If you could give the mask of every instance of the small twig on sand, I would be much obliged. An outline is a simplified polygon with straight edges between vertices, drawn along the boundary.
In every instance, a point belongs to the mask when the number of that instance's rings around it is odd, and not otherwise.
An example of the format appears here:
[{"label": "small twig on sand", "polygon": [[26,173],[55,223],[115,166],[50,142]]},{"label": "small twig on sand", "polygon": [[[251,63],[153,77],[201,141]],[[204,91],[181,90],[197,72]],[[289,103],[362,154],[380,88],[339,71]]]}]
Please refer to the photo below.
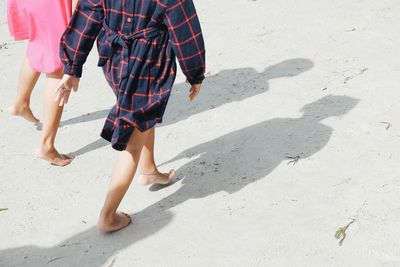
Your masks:
[{"label": "small twig on sand", "polygon": [[351,28],[353,29],[346,30],[346,32],[351,32],[356,31],[356,28]]},{"label": "small twig on sand", "polygon": [[118,257],[114,258],[108,267],[112,267],[115,263],[117,259],[117,258]]},{"label": "small twig on sand", "polygon": [[65,257],[57,257],[55,258],[54,258],[47,262],[46,265],[57,260],[64,258]]},{"label": "small twig on sand", "polygon": [[389,122],[383,121],[379,123],[384,124],[386,125],[386,130],[387,130],[393,125]]},{"label": "small twig on sand", "polygon": [[352,221],[345,226],[344,227],[340,227],[336,230],[335,237],[338,239],[340,239],[339,244],[341,247],[343,243],[343,242],[346,237],[346,231],[349,227],[350,225],[356,221],[356,219],[353,219]]},{"label": "small twig on sand", "polygon": [[61,247],[67,247],[75,245],[77,245],[82,244],[80,242],[76,242],[74,243],[65,244],[58,246]]},{"label": "small twig on sand", "polygon": [[0,208],[0,211],[7,211],[9,209],[7,208]]},{"label": "small twig on sand", "polygon": [[285,158],[292,159],[286,164],[288,165],[292,163],[294,165],[299,161],[300,157],[301,156],[290,157],[292,156],[288,156]]},{"label": "small twig on sand", "polygon": [[369,68],[365,68],[363,69],[358,73],[352,76],[349,76],[345,77],[344,82],[342,83],[347,84],[347,82],[365,73],[368,69]]},{"label": "small twig on sand", "polygon": [[351,181],[352,179],[353,178],[350,178],[346,179],[339,183],[332,186],[339,186],[347,183]]},{"label": "small twig on sand", "polygon": [[8,43],[0,43],[0,50],[3,49],[8,49],[7,44]]},{"label": "small twig on sand", "polygon": [[291,159],[287,164],[287,165],[291,164],[295,165],[301,158],[300,154],[301,156],[303,153],[298,154],[300,155],[294,156],[286,156],[287,159]]}]

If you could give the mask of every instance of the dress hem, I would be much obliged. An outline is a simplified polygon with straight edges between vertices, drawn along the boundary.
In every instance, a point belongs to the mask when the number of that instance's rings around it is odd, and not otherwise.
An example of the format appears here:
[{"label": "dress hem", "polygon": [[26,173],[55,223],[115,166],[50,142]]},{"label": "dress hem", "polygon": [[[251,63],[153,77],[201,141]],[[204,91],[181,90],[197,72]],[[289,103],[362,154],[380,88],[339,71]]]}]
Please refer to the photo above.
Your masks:
[{"label": "dress hem", "polygon": [[63,65],[60,61],[60,64],[58,66],[46,69],[41,69],[40,67],[32,65],[31,61],[28,55],[26,53],[26,57],[28,61],[30,68],[37,72],[46,74],[50,74],[60,70],[63,69]]},{"label": "dress hem", "polygon": [[[112,148],[118,151],[122,151],[126,150],[127,142],[119,142],[113,142],[113,131],[109,131],[104,128],[103,129],[100,135],[102,138],[111,143]],[[147,122],[147,127],[140,127],[135,123],[136,124],[129,123],[130,126],[127,134],[130,136],[126,139],[128,139],[127,141],[128,141],[134,130],[136,129],[140,131],[140,132],[144,132],[152,128],[157,124],[162,123],[162,119],[158,118]]]}]

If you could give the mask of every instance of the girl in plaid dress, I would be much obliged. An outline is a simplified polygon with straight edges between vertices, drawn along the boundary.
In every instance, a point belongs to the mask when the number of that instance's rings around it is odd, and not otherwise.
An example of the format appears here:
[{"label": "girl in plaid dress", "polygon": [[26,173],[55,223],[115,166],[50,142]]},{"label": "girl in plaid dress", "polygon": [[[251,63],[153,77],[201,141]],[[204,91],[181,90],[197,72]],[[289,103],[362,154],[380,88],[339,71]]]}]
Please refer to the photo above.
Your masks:
[{"label": "girl in plaid dress", "polygon": [[161,122],[176,75],[176,56],[182,70],[191,86],[188,99],[192,101],[199,93],[205,72],[205,50],[199,21],[192,0],[128,0],[124,1],[102,0],[81,0],[73,17],[61,40],[61,58],[64,64],[64,76],[58,90],[57,102],[61,105],[67,103],[71,90],[77,90],[82,71],[82,67],[96,39],[99,56],[98,66],[102,67],[105,77],[116,96],[116,103],[107,117],[101,136],[110,142],[114,149],[121,151],[114,166],[107,196],[99,217],[98,228],[104,232],[116,231],[128,225],[131,220],[127,214],[116,211],[134,176],[140,160],[141,166],[140,183],[145,185],[153,183],[168,184],[175,173],[162,174],[158,171],[154,159],[154,125]]},{"label": "girl in plaid dress", "polygon": [[63,66],[59,58],[59,41],[71,17],[72,11],[76,7],[77,0],[36,0],[32,1],[18,0],[8,0],[7,5],[7,10],[8,24],[10,33],[15,40],[28,40],[25,58],[20,69],[17,94],[14,104],[10,108],[10,113],[14,115],[20,116],[33,123],[38,123],[39,121],[33,114],[30,107],[30,100],[32,91],[41,73],[46,73],[46,78],[44,100],[44,116],[42,136],[38,151],[38,156],[52,163],[53,165],[64,166],[70,163],[71,159],[66,155],[59,154],[54,145],[56,135],[63,109],[54,103],[55,91],[63,75],[62,68]]}]

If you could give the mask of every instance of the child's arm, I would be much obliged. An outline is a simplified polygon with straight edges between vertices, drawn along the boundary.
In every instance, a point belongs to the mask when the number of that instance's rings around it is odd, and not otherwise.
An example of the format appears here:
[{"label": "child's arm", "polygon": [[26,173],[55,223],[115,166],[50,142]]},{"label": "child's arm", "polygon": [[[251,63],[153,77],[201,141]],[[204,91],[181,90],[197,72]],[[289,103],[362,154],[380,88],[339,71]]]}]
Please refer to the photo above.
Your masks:
[{"label": "child's arm", "polygon": [[60,57],[64,65],[64,73],[76,77],[81,77],[82,73],[82,67],[89,53],[92,48],[98,34],[101,29],[104,16],[104,12],[101,0],[82,0],[84,1],[79,1],[74,14],[68,26],[61,39],[60,46]]},{"label": "child's arm", "polygon": [[164,19],[164,22],[167,26],[169,31],[170,41],[172,45],[183,72],[187,78],[188,82],[192,85],[201,83],[204,79],[205,67],[205,50],[203,38],[199,20],[192,0],[170,0]]}]

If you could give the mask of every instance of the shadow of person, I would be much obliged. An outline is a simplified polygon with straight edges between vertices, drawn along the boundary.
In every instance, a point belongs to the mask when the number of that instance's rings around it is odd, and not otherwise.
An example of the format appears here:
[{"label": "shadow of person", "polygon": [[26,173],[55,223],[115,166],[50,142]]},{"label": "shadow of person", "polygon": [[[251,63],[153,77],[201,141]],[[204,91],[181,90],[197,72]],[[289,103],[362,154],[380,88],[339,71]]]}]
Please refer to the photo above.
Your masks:
[{"label": "shadow of person", "polygon": [[[241,101],[247,98],[266,92],[269,88],[268,81],[278,78],[287,77],[293,77],[311,69],[314,65],[311,60],[303,58],[293,58],[278,63],[265,68],[263,72],[258,72],[253,68],[242,68],[238,69],[224,70],[214,75],[210,75],[205,79],[203,92],[195,102],[189,105],[188,102],[188,84],[181,83],[174,86],[162,124],[157,125],[160,127],[176,123],[198,113],[213,109],[230,102]],[[108,115],[108,110],[101,110],[96,112],[90,113],[61,122],[62,126],[104,118]],[[78,156],[91,151],[104,147],[108,144],[98,139],[71,153],[72,156]]]},{"label": "shadow of person", "polygon": [[302,159],[307,158],[319,151],[327,144],[333,131],[334,130],[320,121],[333,116],[343,116],[357,105],[358,100],[345,96],[328,95],[317,101],[306,105],[301,110],[304,114],[298,118],[278,118],[265,121],[243,129],[238,130],[184,151],[166,163],[172,162],[184,158],[195,158],[177,170],[178,175],[182,174],[182,186],[174,193],[168,197],[167,203],[179,204],[189,199],[201,198],[222,191],[232,194],[240,190],[247,185],[265,177],[284,161],[289,162],[288,157]]},{"label": "shadow of person", "polygon": [[[100,119],[102,119],[106,118],[110,110],[108,109],[104,109],[95,112],[87,113],[83,115],[65,120],[61,121],[58,127],[60,128],[69,125],[81,123],[88,122]],[[36,128],[37,131],[41,131],[43,130],[43,126],[42,122],[39,122],[35,124]]]},{"label": "shadow of person", "polygon": [[69,156],[70,156],[74,158],[82,155],[91,151],[93,151],[101,148],[110,144],[109,142],[102,138],[99,138],[99,139],[80,148],[79,149],[69,153],[68,152]]},{"label": "shadow of person", "polygon": [[[154,206],[139,213],[134,216],[134,223],[128,227],[112,234],[101,234],[94,226],[85,231],[77,234],[51,247],[26,246],[15,248],[6,249],[0,251],[0,266],[16,267],[23,266],[35,267],[38,266],[77,266],[81,267],[88,266],[102,266],[108,261],[115,260],[119,251],[125,249],[130,245],[151,235],[166,225],[172,220],[173,215],[170,211],[159,212],[159,207]],[[109,266],[113,265],[112,262]]]},{"label": "shadow of person", "polygon": [[176,123],[193,115],[212,109],[216,108],[228,103],[240,101],[266,92],[269,88],[268,82],[273,79],[285,77],[293,77],[311,69],[314,65],[311,60],[303,58],[292,58],[270,66],[259,72],[253,68],[245,68],[226,70],[221,71],[214,75],[207,76],[204,82],[202,92],[196,101],[189,105],[188,100],[188,92],[189,85],[185,83],[181,83],[174,86],[170,100],[163,121],[159,126],[160,127]]},{"label": "shadow of person", "polygon": [[111,109],[105,109],[94,112],[88,113],[87,113],[83,115],[65,120],[61,122],[60,123],[59,127],[63,127],[65,126],[74,124],[87,122],[95,120],[102,119],[106,118],[110,110]]},{"label": "shadow of person", "polygon": [[116,256],[119,251],[131,245],[156,233],[171,222],[173,218],[173,214],[170,209],[190,199],[200,199],[222,191],[233,194],[250,184],[269,175],[278,165],[287,160],[287,156],[300,156],[300,161],[315,154],[327,144],[333,132],[332,128],[322,123],[324,119],[334,116],[343,116],[357,105],[358,100],[350,97],[329,95],[305,106],[301,110],[304,114],[298,118],[278,118],[265,121],[243,129],[238,130],[184,151],[168,162],[172,162],[179,159],[198,157],[185,164],[177,170],[178,175],[182,176],[182,185],[177,191],[144,209],[134,215],[133,225],[112,235],[100,235],[95,228],[91,228],[68,239],[55,246],[47,248],[28,246],[17,248],[12,248],[0,251],[0,266],[20,266],[24,264],[31,266],[42,266],[50,262],[57,266],[100,266]]}]

